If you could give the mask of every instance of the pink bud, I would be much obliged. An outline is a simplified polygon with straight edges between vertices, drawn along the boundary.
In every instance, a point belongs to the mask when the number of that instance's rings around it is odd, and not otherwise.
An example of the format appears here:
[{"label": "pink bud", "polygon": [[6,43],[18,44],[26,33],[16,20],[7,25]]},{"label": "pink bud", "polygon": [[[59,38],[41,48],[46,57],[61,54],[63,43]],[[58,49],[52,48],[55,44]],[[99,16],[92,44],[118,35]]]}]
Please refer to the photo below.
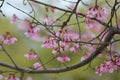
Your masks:
[{"label": "pink bud", "polygon": [[11,24],[15,24],[17,22],[18,18],[14,13],[13,16],[11,20]]}]

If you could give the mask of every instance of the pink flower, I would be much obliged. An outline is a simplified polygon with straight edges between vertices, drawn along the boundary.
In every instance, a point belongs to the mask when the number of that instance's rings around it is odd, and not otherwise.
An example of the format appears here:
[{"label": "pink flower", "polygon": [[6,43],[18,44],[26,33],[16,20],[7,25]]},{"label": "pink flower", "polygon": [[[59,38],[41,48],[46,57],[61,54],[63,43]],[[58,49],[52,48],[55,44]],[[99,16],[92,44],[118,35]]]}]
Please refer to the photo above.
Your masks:
[{"label": "pink flower", "polygon": [[38,34],[38,33],[40,29],[36,27],[32,26],[30,26],[26,32],[24,34],[28,37],[29,37],[34,40],[39,41],[40,39],[39,35]]},{"label": "pink flower", "polygon": [[120,66],[120,56],[116,57],[116,58],[115,62],[117,66]]},{"label": "pink flower", "polygon": [[4,79],[3,78],[2,74],[1,76],[0,74],[0,80]]},{"label": "pink flower", "polygon": [[71,50],[69,51],[76,52],[79,47],[79,44],[74,44],[74,46],[69,49]]},{"label": "pink flower", "polygon": [[89,8],[86,15],[87,16],[86,21],[86,28],[94,29],[95,30],[99,30],[99,29],[101,25],[100,24],[95,22],[96,21],[92,21],[92,20],[88,18],[98,18],[96,19],[104,21],[106,19],[107,15],[107,10],[105,8],[97,7],[91,7],[93,8]]},{"label": "pink flower", "polygon": [[70,40],[68,41],[72,40],[75,41],[79,39],[79,34],[76,32],[66,32],[64,35],[64,39],[66,40]]},{"label": "pink flower", "polygon": [[60,37],[61,36],[63,31],[61,30],[59,30],[56,34],[57,37]]},{"label": "pink flower", "polygon": [[86,54],[83,54],[82,58],[81,56],[81,61],[83,61],[88,58],[89,55],[85,53]]},{"label": "pink flower", "polygon": [[9,45],[14,44],[17,40],[18,39],[14,37],[8,32],[7,31],[4,35],[0,35],[0,40],[5,44]]},{"label": "pink flower", "polygon": [[91,7],[93,8],[89,8],[87,12],[87,17],[90,18],[96,18],[100,20],[105,20],[107,16],[107,9],[99,7]]},{"label": "pink flower", "polygon": [[14,37],[10,37],[12,38],[6,39],[4,40],[3,43],[9,45],[14,44],[17,40],[18,39]]},{"label": "pink flower", "polygon": [[54,38],[49,37],[49,38],[45,40],[43,44],[40,46],[43,48],[53,48],[57,46],[56,41],[55,42]]},{"label": "pink flower", "polygon": [[61,56],[57,57],[57,60],[62,63],[67,62],[71,61],[70,60],[70,58],[64,55],[65,56]]},{"label": "pink flower", "polygon": [[69,46],[69,42],[63,38],[59,43],[61,47],[65,47]]},{"label": "pink flower", "polygon": [[101,20],[105,20],[108,14],[108,10],[105,8],[100,8],[99,10],[100,12],[96,15],[97,19]]},{"label": "pink flower", "polygon": [[7,80],[21,80],[19,78],[14,75],[11,75],[6,78],[4,79]]},{"label": "pink flower", "polygon": [[52,52],[54,55],[58,55],[59,54],[59,50],[60,49],[56,48],[52,50]]},{"label": "pink flower", "polygon": [[106,72],[112,73],[114,70],[113,63],[112,65],[110,61],[110,63],[108,62],[106,63],[107,67]]},{"label": "pink flower", "polygon": [[35,62],[33,65],[34,69],[40,69],[42,67],[40,63],[39,62]]},{"label": "pink flower", "polygon": [[109,72],[107,73],[111,73],[115,70],[114,69],[118,68],[117,67],[114,62],[110,61],[107,62],[102,64],[95,69],[97,70],[96,73],[97,74],[100,76],[104,73]]},{"label": "pink flower", "polygon": [[13,16],[11,20],[11,24],[15,24],[17,22],[18,18],[14,13]]},{"label": "pink flower", "polygon": [[96,73],[97,74],[100,76],[102,76],[103,72],[103,69],[102,71],[99,65],[96,69],[97,70]]},{"label": "pink flower", "polygon": [[28,53],[24,55],[28,60],[33,60],[39,57],[38,56],[38,55],[31,52]]},{"label": "pink flower", "polygon": [[89,18],[95,17],[95,16],[98,12],[98,8],[92,7],[93,8],[89,8],[87,12],[87,16],[91,17]]}]

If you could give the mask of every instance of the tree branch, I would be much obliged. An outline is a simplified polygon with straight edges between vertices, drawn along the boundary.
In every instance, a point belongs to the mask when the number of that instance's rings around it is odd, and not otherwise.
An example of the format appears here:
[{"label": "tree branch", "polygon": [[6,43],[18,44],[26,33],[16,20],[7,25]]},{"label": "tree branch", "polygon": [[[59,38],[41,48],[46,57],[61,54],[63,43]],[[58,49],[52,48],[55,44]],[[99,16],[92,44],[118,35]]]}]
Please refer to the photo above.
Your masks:
[{"label": "tree branch", "polygon": [[[66,67],[62,68],[56,68],[41,70],[35,70],[27,69],[19,67],[16,68],[15,66],[8,64],[0,62],[0,65],[4,67],[10,68],[21,72],[28,73],[35,73],[33,74],[40,73],[56,73],[68,71],[76,69],[81,67],[89,63],[90,62],[103,51],[104,51],[104,50],[109,44],[103,44],[95,50],[88,58],[81,62],[74,64],[71,66]],[[106,43],[106,42],[109,43],[115,34],[115,31],[112,29],[110,29],[110,30],[106,37],[104,41]]]}]

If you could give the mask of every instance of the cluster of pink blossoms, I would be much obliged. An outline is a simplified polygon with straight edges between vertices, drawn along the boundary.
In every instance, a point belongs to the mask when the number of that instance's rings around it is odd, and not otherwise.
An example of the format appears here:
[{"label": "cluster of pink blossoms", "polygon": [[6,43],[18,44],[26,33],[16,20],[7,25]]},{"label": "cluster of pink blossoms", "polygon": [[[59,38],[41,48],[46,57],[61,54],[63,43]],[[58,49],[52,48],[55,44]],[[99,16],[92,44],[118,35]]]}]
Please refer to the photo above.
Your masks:
[{"label": "cluster of pink blossoms", "polygon": [[115,70],[120,66],[120,56],[118,55],[119,56],[115,56],[114,60],[111,60],[106,62],[102,64],[95,69],[97,70],[96,73],[100,76],[102,76],[103,73],[108,73],[106,72],[111,73]]},{"label": "cluster of pink blossoms", "polygon": [[36,60],[34,64],[33,65],[34,70],[35,69],[39,69],[42,68],[42,65],[38,62],[39,58],[38,53],[37,55],[33,49],[31,49],[28,53],[24,55],[28,60],[33,61],[31,60]]},{"label": "cluster of pink blossoms", "polygon": [[10,32],[6,32],[5,34],[1,35],[0,34],[0,39],[2,42],[3,43],[9,45],[14,44],[17,40],[17,38],[13,37]]},{"label": "cluster of pink blossoms", "polygon": [[40,29],[40,28],[37,27],[32,24],[29,20],[26,20],[22,22],[19,26],[19,28],[25,31],[24,35],[25,34],[28,38],[29,37],[34,40],[37,41],[41,40],[40,39],[39,33]]},{"label": "cluster of pink blossoms", "polygon": [[108,14],[106,9],[105,8],[97,7],[91,7],[93,8],[89,8],[86,15],[86,28],[96,30],[100,28],[100,24],[90,19],[91,18],[95,18],[99,20],[104,21],[106,18]]},{"label": "cluster of pink blossoms", "polygon": [[[52,53],[55,55],[60,55],[57,57],[57,61],[61,62],[62,63],[70,61],[70,58],[68,57],[66,56],[68,55],[64,53],[69,50],[69,51],[74,52],[76,52],[78,50],[79,46],[79,44],[77,43],[71,43],[71,41],[75,41],[79,39],[79,35],[78,34],[73,32],[74,33],[70,33],[66,30],[60,30],[62,29],[58,30],[59,31],[55,33],[55,37],[56,38],[52,37],[47,38],[41,46],[43,48],[53,48]],[[72,44],[72,48],[71,46]]]},{"label": "cluster of pink blossoms", "polygon": [[[40,29],[32,24],[29,20],[26,19],[19,24],[19,29],[24,30],[26,32],[24,34],[28,37],[32,39],[32,40],[39,41],[40,39],[39,33]],[[18,19],[18,17],[14,14],[11,20],[12,25],[13,24],[17,23]]]}]

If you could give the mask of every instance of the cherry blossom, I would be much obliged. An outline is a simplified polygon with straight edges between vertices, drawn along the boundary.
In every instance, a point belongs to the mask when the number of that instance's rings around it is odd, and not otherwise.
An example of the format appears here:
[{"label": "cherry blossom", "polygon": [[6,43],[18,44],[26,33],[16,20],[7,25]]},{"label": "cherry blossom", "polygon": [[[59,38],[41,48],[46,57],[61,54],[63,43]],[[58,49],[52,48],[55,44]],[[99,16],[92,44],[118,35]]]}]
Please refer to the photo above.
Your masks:
[{"label": "cherry blossom", "polygon": [[70,58],[64,55],[65,56],[61,56],[57,57],[57,60],[62,63],[67,62],[71,61],[70,60]]},{"label": "cherry blossom", "polygon": [[54,38],[49,37],[49,38],[45,40],[43,44],[40,46],[43,48],[53,48],[57,46],[57,44],[55,40],[54,39]]},{"label": "cherry blossom", "polygon": [[79,34],[76,32],[66,32],[64,35],[64,39],[66,40],[70,40],[68,41],[72,40],[75,41],[79,39]]},{"label": "cherry blossom", "polygon": [[39,41],[40,39],[39,35],[38,34],[38,33],[40,29],[31,25],[28,29],[24,34],[28,37],[29,37],[34,40]]},{"label": "cherry blossom", "polygon": [[14,13],[13,16],[11,20],[11,24],[15,24],[17,22],[18,18]]},{"label": "cherry blossom", "polygon": [[87,16],[91,17],[91,18],[96,16],[96,15],[98,12],[98,8],[94,7],[90,8],[87,10]]},{"label": "cherry blossom", "polygon": [[96,7],[92,7],[88,9],[87,13],[87,17],[90,18],[96,18],[100,20],[105,20],[108,14],[107,13],[107,9],[106,8]]},{"label": "cherry blossom", "polygon": [[108,72],[108,73],[112,73],[116,68],[117,67],[113,61],[110,61],[106,62],[102,64],[95,69],[97,69],[96,74],[99,74],[97,75],[102,76],[102,74]]},{"label": "cherry blossom", "polygon": [[12,37],[8,39],[5,39],[3,42],[3,43],[8,45],[13,44],[17,41],[17,38],[13,37]]},{"label": "cherry blossom", "polygon": [[34,69],[40,69],[42,67],[40,63],[39,62],[35,62],[33,65]]},{"label": "cherry blossom", "polygon": [[117,56],[115,62],[117,66],[120,66],[120,56]]},{"label": "cherry blossom", "polygon": [[18,39],[14,37],[8,32],[7,31],[4,35],[0,35],[0,40],[5,44],[9,45],[14,44],[17,40]]},{"label": "cherry blossom", "polygon": [[56,48],[52,50],[52,52],[54,55],[58,55],[59,54],[59,50],[60,49]]},{"label": "cherry blossom", "polygon": [[59,43],[61,47],[65,47],[69,46],[69,44],[68,40],[66,40],[63,38]]},{"label": "cherry blossom", "polygon": [[98,23],[89,19],[90,18],[98,18],[96,19],[104,21],[106,18],[108,14],[107,15],[107,11],[106,8],[96,7],[92,7],[88,9],[86,16],[87,16],[86,21],[86,28],[90,28],[95,30],[99,30],[99,29],[101,25]]},{"label": "cherry blossom", "polygon": [[28,60],[33,60],[39,57],[38,56],[38,55],[31,52],[28,53],[24,55]]},{"label": "cherry blossom", "polygon": [[97,19],[101,20],[105,20],[108,14],[108,10],[105,8],[100,8],[99,12],[100,13],[96,15],[97,17]]},{"label": "cherry blossom", "polygon": [[61,30],[59,30],[56,34],[57,37],[60,37],[61,36],[63,31]]},{"label": "cherry blossom", "polygon": [[75,43],[73,46],[73,47],[70,48],[70,51],[75,52],[76,52],[79,47],[79,44]]},{"label": "cherry blossom", "polygon": [[33,40],[38,41],[40,41],[40,37],[39,34],[40,28],[37,27],[28,20],[26,19],[20,23],[19,28],[20,29],[26,31],[24,33],[25,35]]}]

